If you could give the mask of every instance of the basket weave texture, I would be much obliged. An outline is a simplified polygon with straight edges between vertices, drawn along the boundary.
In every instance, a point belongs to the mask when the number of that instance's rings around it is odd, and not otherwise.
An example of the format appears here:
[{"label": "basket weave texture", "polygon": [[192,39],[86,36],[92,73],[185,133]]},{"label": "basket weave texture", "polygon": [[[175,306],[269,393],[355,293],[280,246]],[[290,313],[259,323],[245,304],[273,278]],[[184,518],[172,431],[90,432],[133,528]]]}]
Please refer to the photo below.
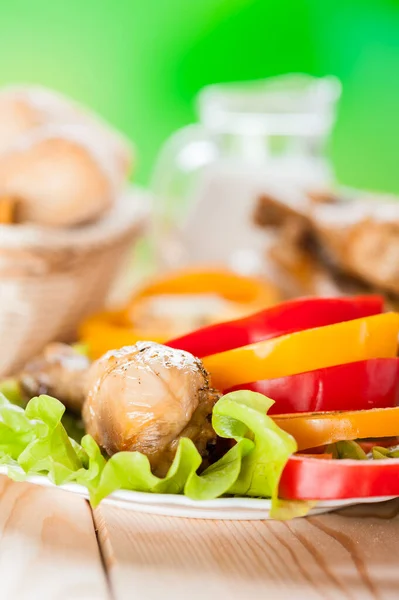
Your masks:
[{"label": "basket weave texture", "polygon": [[71,340],[80,321],[87,315],[101,308],[105,302],[115,279],[124,263],[133,244],[144,228],[148,211],[148,199],[145,193],[134,188],[127,191],[105,217],[96,223],[72,229],[53,229],[21,225],[0,225],[0,376],[12,374],[42,349],[44,345],[53,340]]}]

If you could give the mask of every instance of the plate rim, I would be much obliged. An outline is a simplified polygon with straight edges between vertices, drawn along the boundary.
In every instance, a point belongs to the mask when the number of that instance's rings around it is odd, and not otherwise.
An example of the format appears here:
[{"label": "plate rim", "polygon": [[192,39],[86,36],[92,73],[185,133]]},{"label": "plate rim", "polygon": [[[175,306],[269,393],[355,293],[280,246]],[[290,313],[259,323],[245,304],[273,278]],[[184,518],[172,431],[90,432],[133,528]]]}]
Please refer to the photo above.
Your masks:
[{"label": "plate rim", "polygon": [[[271,506],[271,500],[266,498],[239,497],[223,498],[218,498],[211,500],[194,500],[181,494],[160,494],[129,490],[119,490],[114,492],[101,502],[127,509],[161,515],[199,518],[224,519],[267,519]],[[321,513],[333,511],[358,504],[366,504],[383,502],[399,497],[397,496],[381,496],[377,497],[353,498],[338,500],[319,500],[306,516],[314,516]],[[61,485],[57,485],[44,475],[36,475],[28,477],[22,481],[43,487],[60,489],[80,496],[89,499],[89,491],[83,486],[76,483],[68,483]],[[0,474],[7,476],[7,465],[0,465]]]}]

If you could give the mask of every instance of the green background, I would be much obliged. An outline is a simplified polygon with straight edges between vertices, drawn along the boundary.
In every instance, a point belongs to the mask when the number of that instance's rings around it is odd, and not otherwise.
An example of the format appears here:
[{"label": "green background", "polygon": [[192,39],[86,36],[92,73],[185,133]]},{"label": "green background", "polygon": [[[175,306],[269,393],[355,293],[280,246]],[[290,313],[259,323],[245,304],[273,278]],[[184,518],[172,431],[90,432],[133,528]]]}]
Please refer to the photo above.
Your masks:
[{"label": "green background", "polygon": [[146,183],[158,149],[167,136],[175,129],[194,120],[193,97],[203,85],[220,81],[254,79],[286,72],[299,71],[317,75],[335,74],[343,81],[344,92],[330,150],[339,180],[348,185],[399,192],[398,144],[399,132],[399,2],[394,0],[68,0],[0,0],[0,84],[12,82],[36,82],[56,88],[91,106],[128,134],[137,144],[140,160],[136,178],[142,183]]}]

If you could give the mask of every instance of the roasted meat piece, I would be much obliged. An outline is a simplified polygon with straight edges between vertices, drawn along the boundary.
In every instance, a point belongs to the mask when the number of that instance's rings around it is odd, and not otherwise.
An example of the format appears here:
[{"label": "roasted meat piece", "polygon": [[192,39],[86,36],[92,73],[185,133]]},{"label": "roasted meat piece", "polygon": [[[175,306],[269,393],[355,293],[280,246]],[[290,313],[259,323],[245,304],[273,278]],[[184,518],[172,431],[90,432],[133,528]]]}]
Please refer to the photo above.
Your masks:
[{"label": "roasted meat piece", "polygon": [[22,391],[28,399],[41,394],[47,394],[55,397],[65,404],[65,406],[74,412],[80,413],[85,397],[87,373],[91,362],[87,357],[79,353],[69,345],[58,343],[52,343],[45,347],[41,355],[28,362],[18,377]]},{"label": "roasted meat piece", "polygon": [[193,441],[204,460],[204,467],[215,446],[216,436],[211,424],[212,409],[220,394],[211,388],[209,377],[200,360],[188,353],[150,342],[140,342],[133,346],[112,351],[93,363],[70,347],[62,344],[50,344],[41,356],[28,363],[19,377],[21,388],[28,397],[44,393],[55,396],[72,410],[79,413],[83,406],[83,415],[86,431],[91,434],[102,448],[110,455],[121,450],[139,451],[148,456],[154,472],[158,475],[165,475],[173,459],[180,437],[188,437]]},{"label": "roasted meat piece", "polygon": [[311,225],[320,246],[333,264],[352,275],[374,286],[395,294],[399,294],[399,203],[384,198],[371,200],[359,198],[348,201],[325,204],[314,204],[311,213]]},{"label": "roasted meat piece", "polygon": [[86,429],[109,454],[124,450],[141,452],[147,455],[156,474],[164,475],[172,462],[179,438],[185,436],[193,440],[202,456],[206,456],[208,447],[214,445],[216,437],[210,422],[210,414],[219,394],[210,388],[209,377],[200,360],[188,353],[149,342],[140,342],[133,346],[110,352],[93,364],[88,375],[88,394],[83,410],[83,417]]},{"label": "roasted meat piece", "polygon": [[263,195],[258,202],[255,215],[255,222],[269,233],[267,259],[274,264],[280,279],[280,284],[288,296],[307,294],[325,295],[334,293],[341,294],[383,292],[391,306],[397,306],[399,291],[399,204],[390,197],[375,198],[346,194],[341,197],[324,191],[307,194],[298,191],[293,191]]}]

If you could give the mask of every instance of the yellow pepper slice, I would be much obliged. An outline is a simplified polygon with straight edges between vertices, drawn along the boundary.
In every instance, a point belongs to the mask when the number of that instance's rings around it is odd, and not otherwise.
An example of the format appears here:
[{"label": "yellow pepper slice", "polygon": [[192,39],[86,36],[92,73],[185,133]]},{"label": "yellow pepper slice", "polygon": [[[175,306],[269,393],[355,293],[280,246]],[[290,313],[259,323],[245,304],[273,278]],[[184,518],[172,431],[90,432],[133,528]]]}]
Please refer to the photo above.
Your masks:
[{"label": "yellow pepper slice", "polygon": [[331,366],[375,358],[395,357],[397,352],[399,325],[399,314],[392,313],[378,315],[290,334],[210,356],[203,360],[204,366],[211,373],[213,385],[218,389],[225,390],[234,386],[265,379],[277,378]]}]

